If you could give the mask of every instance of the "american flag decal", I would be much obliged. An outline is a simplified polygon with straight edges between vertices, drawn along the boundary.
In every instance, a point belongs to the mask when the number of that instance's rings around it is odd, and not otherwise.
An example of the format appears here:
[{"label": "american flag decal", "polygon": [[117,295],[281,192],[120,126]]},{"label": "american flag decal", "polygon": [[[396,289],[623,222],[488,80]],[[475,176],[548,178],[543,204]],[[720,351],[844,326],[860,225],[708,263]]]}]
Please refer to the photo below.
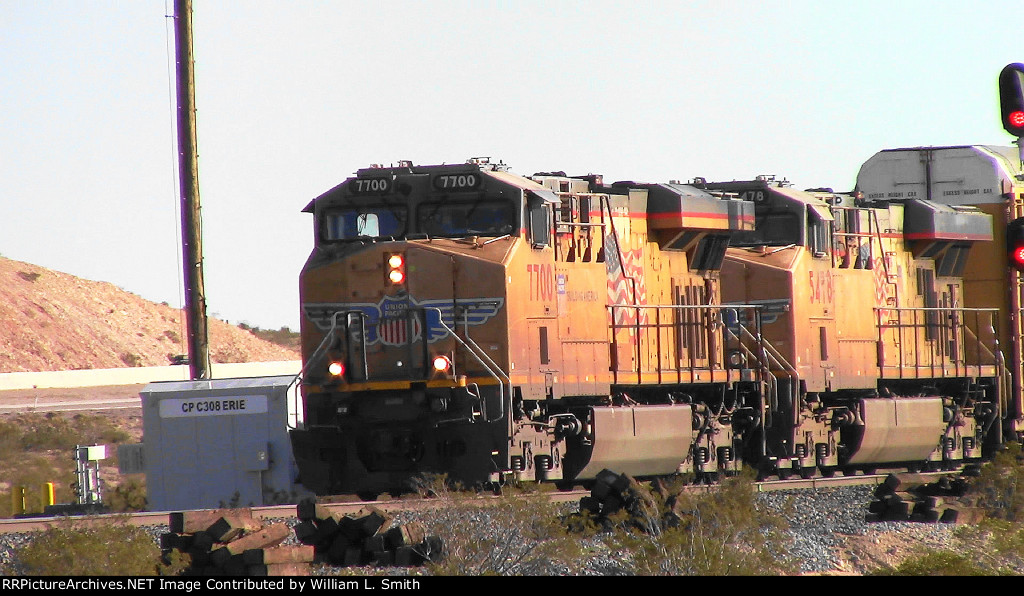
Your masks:
[{"label": "american flag decal", "polygon": [[[876,306],[880,307],[884,307],[888,305],[889,293],[889,285],[887,277],[887,266],[892,264],[888,262],[883,262],[881,258],[876,258],[873,263],[875,287],[875,298]],[[879,311],[879,316],[883,319],[887,319],[890,313],[889,309],[884,309]]]},{"label": "american flag decal", "polygon": [[[613,248],[616,244],[614,240],[606,240],[605,245],[608,296],[609,304],[618,305],[643,305],[647,304],[642,255],[642,251],[638,249],[621,252]],[[631,326],[636,324],[638,309],[622,308],[614,309],[616,326]],[[646,312],[639,308],[640,324],[646,323]],[[636,332],[632,327],[629,332],[631,336]]]}]

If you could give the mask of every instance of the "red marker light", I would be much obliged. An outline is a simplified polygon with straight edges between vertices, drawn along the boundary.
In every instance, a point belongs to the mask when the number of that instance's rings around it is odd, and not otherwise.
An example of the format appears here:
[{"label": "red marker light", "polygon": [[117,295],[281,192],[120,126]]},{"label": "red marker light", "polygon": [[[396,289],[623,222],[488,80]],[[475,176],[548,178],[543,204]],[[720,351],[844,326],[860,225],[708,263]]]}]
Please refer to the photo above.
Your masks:
[{"label": "red marker light", "polygon": [[444,372],[448,370],[451,366],[451,361],[447,357],[443,356],[436,356],[433,361],[433,366],[436,371],[440,372]]},{"label": "red marker light", "polygon": [[331,375],[336,376],[340,376],[344,374],[345,368],[343,362],[333,361],[328,365],[328,371]]},{"label": "red marker light", "polygon": [[1016,127],[1024,127],[1024,111],[1015,111],[1008,114],[1008,119],[1011,124]]}]

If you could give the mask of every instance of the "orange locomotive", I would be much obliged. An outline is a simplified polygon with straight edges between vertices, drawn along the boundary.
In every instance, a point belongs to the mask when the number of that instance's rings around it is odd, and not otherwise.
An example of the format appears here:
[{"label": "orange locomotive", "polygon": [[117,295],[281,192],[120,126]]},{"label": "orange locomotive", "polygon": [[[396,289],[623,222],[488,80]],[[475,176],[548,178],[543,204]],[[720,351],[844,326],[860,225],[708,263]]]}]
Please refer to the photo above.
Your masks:
[{"label": "orange locomotive", "polygon": [[764,180],[741,183],[604,184],[599,176],[570,177],[558,172],[522,177],[484,159],[458,165],[369,167],[312,201],[317,243],[302,272],[303,424],[291,433],[302,484],[320,494],[404,490],[421,473],[442,473],[465,483],[535,480],[568,481],[592,479],[604,468],[641,477],[690,472],[705,478],[738,471],[745,463],[781,476],[891,466],[952,466],[981,456],[981,445],[1001,439],[991,428],[1000,411],[1001,371],[988,310],[962,307],[962,262],[973,243],[991,238],[991,219],[981,212],[923,202],[870,204],[832,193],[804,193]]},{"label": "orange locomotive", "polygon": [[982,445],[1001,442],[999,419],[1006,378],[995,333],[999,310],[964,307],[964,269],[975,243],[992,243],[992,218],[977,208],[945,205],[921,199],[865,201],[858,196],[835,194],[830,189],[802,192],[769,178],[751,181],[703,184],[704,189],[733,192],[756,203],[755,231],[734,234],[722,271],[724,301],[764,305],[763,329],[772,374],[777,384],[765,430],[761,468],[780,475],[846,472],[896,466],[914,469],[951,469],[982,456]]},{"label": "orange locomotive", "polygon": [[433,471],[467,483],[520,479],[565,480],[592,478],[605,467],[640,476],[739,469],[742,444],[761,416],[762,371],[727,363],[726,353],[757,352],[756,341],[730,335],[723,325],[718,273],[731,233],[753,228],[753,203],[719,198],[679,184],[604,186],[598,177],[574,178],[553,174],[527,179],[480,160],[460,165],[364,169],[310,204],[317,228],[316,244],[301,277],[304,424],[291,435],[302,484],[317,492],[375,492],[406,488],[416,475]]}]

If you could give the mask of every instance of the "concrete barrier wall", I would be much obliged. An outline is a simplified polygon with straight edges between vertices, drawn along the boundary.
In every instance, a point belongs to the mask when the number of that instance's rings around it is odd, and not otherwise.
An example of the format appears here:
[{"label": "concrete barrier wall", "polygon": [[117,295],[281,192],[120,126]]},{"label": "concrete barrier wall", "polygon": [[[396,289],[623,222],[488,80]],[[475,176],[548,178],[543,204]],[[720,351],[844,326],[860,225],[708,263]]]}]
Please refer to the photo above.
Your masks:
[{"label": "concrete barrier wall", "polygon": [[[143,384],[159,381],[173,381],[190,380],[190,370],[187,365],[169,366],[100,369],[42,372],[20,372],[0,374],[0,391],[7,390],[41,388],[64,388]],[[298,374],[301,369],[301,361],[278,361],[272,362],[231,363],[226,364],[216,363],[211,364],[211,377],[216,378],[254,377]]]}]

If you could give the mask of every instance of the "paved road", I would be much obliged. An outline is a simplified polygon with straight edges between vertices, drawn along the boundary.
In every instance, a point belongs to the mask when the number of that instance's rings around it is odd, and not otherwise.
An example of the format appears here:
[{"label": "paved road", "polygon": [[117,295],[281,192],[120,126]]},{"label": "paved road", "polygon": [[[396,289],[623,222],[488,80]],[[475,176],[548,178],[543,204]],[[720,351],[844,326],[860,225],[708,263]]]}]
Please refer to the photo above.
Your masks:
[{"label": "paved road", "polygon": [[138,394],[146,385],[107,386],[78,388],[28,389],[0,391],[0,414],[25,412],[80,411],[139,409],[142,405]]}]

